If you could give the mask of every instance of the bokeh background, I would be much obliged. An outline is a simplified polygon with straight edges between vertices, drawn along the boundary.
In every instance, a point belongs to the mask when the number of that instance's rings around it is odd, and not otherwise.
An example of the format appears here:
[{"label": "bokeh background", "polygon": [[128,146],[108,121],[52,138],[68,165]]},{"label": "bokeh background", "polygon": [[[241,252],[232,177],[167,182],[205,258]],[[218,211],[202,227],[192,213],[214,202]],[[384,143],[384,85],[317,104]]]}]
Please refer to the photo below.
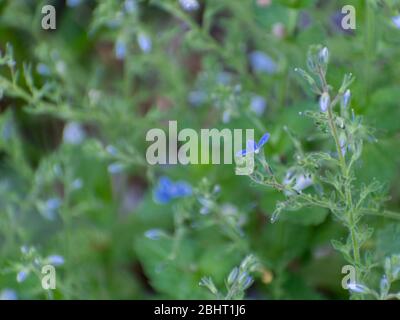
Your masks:
[{"label": "bokeh background", "polygon": [[[376,179],[384,183],[390,196],[387,206],[396,211],[400,206],[400,107],[400,2],[395,0],[324,1],[312,0],[148,0],[56,1],[0,0],[0,46],[3,58],[0,75],[0,293],[3,298],[34,299],[181,299],[210,298],[214,297],[198,283],[203,276],[211,276],[221,288],[231,269],[250,253],[256,254],[263,266],[246,296],[252,299],[346,299],[349,293],[341,287],[343,259],[331,246],[330,239],[343,239],[347,234],[326,210],[309,208],[283,215],[279,223],[271,224],[269,218],[281,196],[275,191],[253,185],[247,177],[235,176],[233,165],[149,166],[146,161],[146,132],[152,128],[167,128],[168,120],[177,120],[180,128],[254,128],[258,139],[266,130],[272,134],[265,148],[265,156],[284,163],[290,162],[294,152],[292,142],[283,129],[285,125],[299,136],[307,150],[330,148],[316,135],[313,122],[298,114],[307,109],[318,109],[318,100],[295,74],[294,67],[304,67],[309,46],[315,44],[328,46],[331,58],[327,79],[334,87],[339,88],[344,73],[352,72],[357,79],[353,85],[351,106],[375,131],[378,142],[365,145],[362,160],[357,166],[358,184]],[[383,256],[397,251],[400,246],[400,224],[383,218],[370,218],[368,223],[375,228],[374,238],[365,245]],[[158,203],[153,195],[160,176],[187,182],[196,192],[191,196]],[[40,265],[48,261],[57,263],[57,289],[49,293],[40,288]],[[57,14],[57,30],[43,30],[41,8],[47,4],[55,5]],[[349,4],[356,8],[356,30],[345,30],[341,27],[342,7]],[[204,201],[213,201],[218,209],[209,215]]]}]

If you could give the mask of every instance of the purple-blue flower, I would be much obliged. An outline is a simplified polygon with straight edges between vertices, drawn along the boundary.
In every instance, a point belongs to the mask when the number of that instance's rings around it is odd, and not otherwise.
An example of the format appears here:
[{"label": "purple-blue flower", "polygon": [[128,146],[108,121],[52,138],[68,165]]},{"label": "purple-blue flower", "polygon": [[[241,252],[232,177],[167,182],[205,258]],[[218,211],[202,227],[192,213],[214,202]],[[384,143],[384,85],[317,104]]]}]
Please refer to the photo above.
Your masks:
[{"label": "purple-blue flower", "polygon": [[0,300],[18,300],[18,298],[16,292],[13,290],[7,288],[0,292]]},{"label": "purple-blue flower", "polygon": [[155,201],[161,204],[165,204],[176,198],[184,197],[192,195],[192,187],[186,182],[182,181],[174,182],[167,177],[163,176],[159,180],[158,184],[154,191],[153,196]]},{"label": "purple-blue flower", "polygon": [[145,237],[152,240],[158,240],[162,237],[165,236],[165,232],[163,230],[159,229],[151,229],[145,232]]},{"label": "purple-blue flower", "polygon": [[82,1],[80,0],[67,0],[66,4],[67,4],[68,7],[76,7],[81,4]]},{"label": "purple-blue flower", "polygon": [[29,274],[29,272],[25,270],[22,270],[18,272],[16,279],[18,283],[23,283],[21,282],[25,281]]},{"label": "purple-blue flower", "polygon": [[144,53],[148,53],[151,51],[152,47],[152,41],[150,37],[144,33],[139,33],[137,37],[137,41],[140,48]]},{"label": "purple-blue flower", "polygon": [[48,257],[47,258],[48,262],[53,265],[56,266],[60,266],[64,264],[65,262],[64,258],[62,256],[58,255],[52,255]]},{"label": "purple-blue flower", "polygon": [[126,47],[126,43],[123,41],[119,39],[115,44],[115,55],[118,60],[122,60],[125,58],[127,49]]},{"label": "purple-blue flower", "polygon": [[51,74],[50,68],[45,64],[43,63],[39,63],[36,68],[37,72],[41,75],[43,76],[47,76]]},{"label": "purple-blue flower", "polygon": [[400,28],[400,15],[394,17],[392,17],[392,21],[399,30]]},{"label": "purple-blue flower", "polygon": [[249,154],[255,153],[255,154],[259,153],[260,149],[266,144],[270,137],[270,135],[267,131],[261,138],[257,144],[254,140],[248,140],[246,145],[246,149],[244,150],[239,151],[236,155],[239,156],[245,156]]},{"label": "purple-blue flower", "polygon": [[256,96],[258,95],[254,96],[253,96],[251,100],[250,105],[251,110],[257,114],[257,115],[261,116],[265,109],[267,104],[266,100],[261,96]]},{"label": "purple-blue flower", "polygon": [[199,4],[197,0],[179,0],[179,2],[181,6],[184,10],[189,12],[198,10],[200,5]]},{"label": "purple-blue flower", "polygon": [[258,73],[262,73],[273,74],[277,72],[277,67],[276,63],[272,60],[273,59],[263,52],[259,51],[254,51],[249,54],[249,58],[250,64],[253,70]]}]

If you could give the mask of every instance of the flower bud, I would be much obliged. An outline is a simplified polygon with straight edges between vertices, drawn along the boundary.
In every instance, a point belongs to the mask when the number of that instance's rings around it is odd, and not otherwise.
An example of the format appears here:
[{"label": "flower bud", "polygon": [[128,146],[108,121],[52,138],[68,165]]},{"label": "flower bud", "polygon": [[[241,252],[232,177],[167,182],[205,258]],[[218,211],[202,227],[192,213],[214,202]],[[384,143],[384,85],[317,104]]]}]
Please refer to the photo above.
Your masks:
[{"label": "flower bud", "polygon": [[235,281],[238,275],[239,271],[239,270],[236,266],[231,272],[228,277],[228,280],[227,281],[228,285],[232,285]]},{"label": "flower bud", "polygon": [[381,295],[382,293],[385,297],[388,293],[390,288],[390,286],[389,282],[386,276],[384,275],[381,280],[380,283],[380,287]]},{"label": "flower bud", "polygon": [[347,108],[348,105],[351,97],[351,93],[349,89],[344,93],[342,100],[342,106],[343,108]]},{"label": "flower bud", "polygon": [[319,53],[319,61],[320,63],[325,65],[328,64],[329,58],[329,51],[327,47],[324,47]]},{"label": "flower bud", "polygon": [[320,108],[321,112],[326,112],[328,109],[330,105],[330,98],[329,93],[325,92],[321,95],[319,103],[320,105]]}]

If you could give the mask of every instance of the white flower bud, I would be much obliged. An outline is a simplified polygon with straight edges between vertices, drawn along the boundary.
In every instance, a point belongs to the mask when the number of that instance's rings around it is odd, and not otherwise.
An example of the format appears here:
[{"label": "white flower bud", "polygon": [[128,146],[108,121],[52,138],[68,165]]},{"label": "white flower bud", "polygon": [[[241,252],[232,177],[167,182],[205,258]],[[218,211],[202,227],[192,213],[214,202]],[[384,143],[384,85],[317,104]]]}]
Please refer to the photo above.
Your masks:
[{"label": "white flower bud", "polygon": [[319,57],[320,63],[327,64],[328,64],[329,58],[329,51],[327,47],[324,47],[319,53]]},{"label": "white flower bud", "polygon": [[320,108],[321,112],[326,112],[328,109],[330,105],[330,98],[329,93],[325,92],[321,95],[319,103],[320,105]]}]

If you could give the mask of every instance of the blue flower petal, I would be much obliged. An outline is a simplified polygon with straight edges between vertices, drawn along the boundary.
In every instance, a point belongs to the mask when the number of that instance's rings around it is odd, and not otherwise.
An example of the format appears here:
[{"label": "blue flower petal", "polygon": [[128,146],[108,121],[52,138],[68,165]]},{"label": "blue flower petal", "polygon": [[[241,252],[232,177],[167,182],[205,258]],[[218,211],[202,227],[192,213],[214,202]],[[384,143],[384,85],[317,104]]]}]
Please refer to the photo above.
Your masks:
[{"label": "blue flower petal", "polygon": [[188,183],[183,181],[179,181],[175,183],[167,177],[163,176],[160,179],[158,184],[153,193],[153,197],[156,202],[161,204],[165,204],[169,202],[174,198],[184,197],[192,194],[192,187]]},{"label": "blue flower petal", "polygon": [[171,197],[169,193],[165,190],[158,188],[156,188],[153,194],[153,198],[155,202],[162,204],[165,204],[170,202],[171,201]]},{"label": "blue flower petal", "polygon": [[22,271],[18,272],[17,277],[17,282],[20,283],[24,281],[25,281],[29,274],[30,273],[24,270],[20,270]]},{"label": "blue flower petal", "polygon": [[398,16],[392,17],[392,21],[399,30],[400,28],[400,15]]},{"label": "blue flower petal", "polygon": [[255,141],[253,140],[248,140],[246,146],[246,153],[251,153],[255,152],[255,151],[257,147],[257,145]]},{"label": "blue flower petal", "polygon": [[237,157],[241,157],[246,155],[247,154],[247,150],[240,150],[242,151],[238,151],[236,154]]},{"label": "blue flower petal", "polygon": [[173,187],[173,182],[168,177],[164,176],[162,176],[161,178],[160,176],[158,187],[159,188],[166,190],[168,190]]},{"label": "blue flower petal", "polygon": [[64,264],[65,262],[64,258],[62,256],[58,255],[52,255],[48,257],[47,258],[48,262],[53,265],[56,266],[60,266]]},{"label": "blue flower petal", "polygon": [[261,138],[258,143],[257,145],[257,149],[259,149],[269,140],[270,136],[270,135],[267,131]]},{"label": "blue flower petal", "polygon": [[177,197],[183,197],[188,196],[192,194],[192,188],[188,183],[181,181],[180,181],[176,183],[174,187],[175,194],[172,196]]},{"label": "blue flower petal", "polygon": [[263,52],[259,51],[254,51],[249,54],[250,65],[255,72],[262,73],[273,74],[277,72],[277,66],[273,59]]}]

